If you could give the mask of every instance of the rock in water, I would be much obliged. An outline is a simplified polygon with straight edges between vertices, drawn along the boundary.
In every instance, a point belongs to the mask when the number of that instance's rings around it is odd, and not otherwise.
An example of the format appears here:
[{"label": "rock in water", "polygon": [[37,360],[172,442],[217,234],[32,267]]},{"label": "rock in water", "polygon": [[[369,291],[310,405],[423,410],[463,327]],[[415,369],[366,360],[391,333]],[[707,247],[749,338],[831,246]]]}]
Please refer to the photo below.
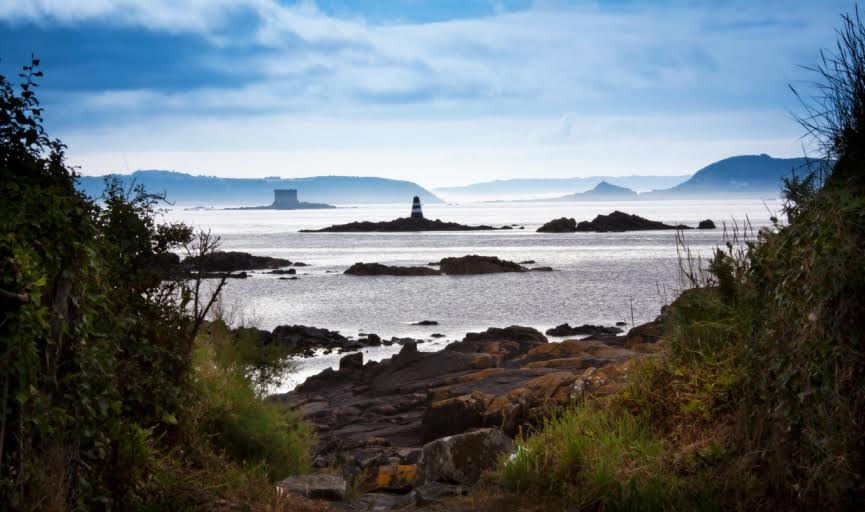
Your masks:
[{"label": "rock in water", "polygon": [[485,428],[466,433],[438,439],[429,443],[424,446],[421,461],[422,474],[424,481],[435,481],[471,485],[477,482],[483,472],[496,466],[501,456],[512,451],[514,442],[497,429]]},{"label": "rock in water", "polygon": [[574,233],[577,229],[576,219],[563,217],[561,218],[552,220],[546,223],[536,230],[537,232],[556,233]]},{"label": "rock in water", "polygon": [[654,221],[619,211],[615,211],[608,215],[598,215],[591,221],[584,221],[577,224],[576,231],[583,232],[617,232],[647,230],[658,230],[691,229],[686,226],[680,225],[676,226],[665,224],[661,222]]},{"label": "rock in water", "polygon": [[698,229],[716,229],[716,225],[713,221],[709,219],[705,219],[705,220],[700,221],[698,225]]},{"label": "rock in water", "polygon": [[442,273],[449,275],[462,275],[507,272],[525,272],[527,269],[516,263],[491,256],[467,255],[469,256],[443,258],[440,262],[440,269]]},{"label": "rock in water", "polygon": [[345,480],[340,477],[329,475],[303,475],[290,477],[278,483],[277,488],[282,491],[307,497],[313,499],[321,499],[335,501],[341,501],[345,499],[347,485]]},{"label": "rock in water", "polygon": [[367,263],[359,262],[354,264],[343,273],[348,275],[365,276],[392,275],[395,276],[425,276],[440,275],[440,271],[426,267],[415,267],[389,266],[377,263]]},{"label": "rock in water", "polygon": [[[227,272],[239,270],[274,269],[291,265],[291,261],[285,259],[263,256],[255,256],[245,252],[225,251],[216,251],[206,256],[203,264],[204,270],[208,272]],[[182,265],[192,270],[198,269],[199,257],[193,256],[183,260]]]}]

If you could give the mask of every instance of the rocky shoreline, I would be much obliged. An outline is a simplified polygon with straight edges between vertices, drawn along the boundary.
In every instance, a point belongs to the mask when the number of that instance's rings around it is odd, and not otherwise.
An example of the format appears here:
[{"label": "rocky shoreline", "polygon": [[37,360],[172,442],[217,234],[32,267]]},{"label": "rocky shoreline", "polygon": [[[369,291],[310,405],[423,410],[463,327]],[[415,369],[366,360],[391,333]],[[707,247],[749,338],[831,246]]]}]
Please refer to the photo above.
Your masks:
[{"label": "rocky shoreline", "polygon": [[[490,469],[502,454],[511,450],[511,437],[540,423],[554,407],[564,405],[586,393],[605,394],[621,388],[621,377],[637,360],[658,350],[662,317],[620,335],[609,334],[614,328],[581,326],[595,335],[590,339],[552,343],[539,331],[526,327],[491,328],[483,332],[467,334],[464,339],[436,352],[420,352],[412,341],[405,344],[398,354],[386,360],[364,362],[362,353],[353,353],[342,358],[338,370],[328,369],[312,377],[289,393],[271,396],[271,400],[287,406],[315,425],[320,440],[313,463],[317,469],[339,468],[338,475],[328,474],[327,485],[355,489],[363,494],[356,501],[362,503],[372,500],[382,504],[377,510],[425,504],[438,499],[468,492],[483,470]],[[299,492],[310,497],[315,475],[286,480],[281,486],[287,492]],[[345,499],[345,492],[332,495],[335,499]]]}]

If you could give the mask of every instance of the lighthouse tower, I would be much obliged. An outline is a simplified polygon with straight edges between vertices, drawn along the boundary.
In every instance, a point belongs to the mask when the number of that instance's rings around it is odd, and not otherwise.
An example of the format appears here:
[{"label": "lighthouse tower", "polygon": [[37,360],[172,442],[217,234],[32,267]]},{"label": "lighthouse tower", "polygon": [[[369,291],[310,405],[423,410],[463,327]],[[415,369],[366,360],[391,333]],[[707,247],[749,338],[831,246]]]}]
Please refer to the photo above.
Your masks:
[{"label": "lighthouse tower", "polygon": [[411,213],[411,219],[424,219],[422,211],[420,200],[418,196],[414,196],[413,201]]}]

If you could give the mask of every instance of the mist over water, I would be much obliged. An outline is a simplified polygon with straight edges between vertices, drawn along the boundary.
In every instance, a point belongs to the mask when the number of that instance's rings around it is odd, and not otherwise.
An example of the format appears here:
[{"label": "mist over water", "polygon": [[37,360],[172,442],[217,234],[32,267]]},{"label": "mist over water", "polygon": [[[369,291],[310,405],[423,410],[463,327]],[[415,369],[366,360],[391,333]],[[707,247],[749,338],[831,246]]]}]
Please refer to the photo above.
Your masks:
[{"label": "mist over water", "polygon": [[[254,271],[247,280],[230,280],[224,290],[224,303],[239,316],[269,330],[281,324],[302,324],[331,329],[355,337],[360,333],[427,339],[436,332],[447,336],[419,345],[420,350],[437,350],[468,332],[512,325],[532,326],[542,331],[564,322],[610,324],[621,321],[638,324],[653,319],[682,286],[679,278],[675,231],[551,234],[534,232],[543,222],[564,216],[585,220],[616,209],[669,223],[693,225],[705,218],[713,219],[720,229],[684,232],[691,251],[706,257],[723,239],[722,223],[750,221],[755,228],[766,225],[780,207],[778,200],[738,200],[700,200],[569,203],[500,203],[423,206],[426,217],[468,224],[517,225],[526,229],[476,232],[376,233],[299,233],[299,229],[314,229],[356,220],[386,220],[408,215],[411,204],[349,207],[327,210],[275,211],[271,210],[197,211],[174,209],[166,213],[166,219],[180,220],[221,235],[224,249],[285,258],[311,265],[298,268],[298,280],[279,280],[277,276]],[[535,266],[550,266],[556,271],[465,276],[379,277],[348,276],[341,273],[354,262],[375,262],[394,265],[424,265],[442,258],[469,254],[490,255],[513,261],[536,260]],[[300,371],[286,379],[284,390],[329,366],[335,366],[342,355],[334,354],[305,360]],[[400,346],[364,349],[366,359],[390,357]],[[410,325],[421,320],[436,320],[441,325],[424,327]]]}]

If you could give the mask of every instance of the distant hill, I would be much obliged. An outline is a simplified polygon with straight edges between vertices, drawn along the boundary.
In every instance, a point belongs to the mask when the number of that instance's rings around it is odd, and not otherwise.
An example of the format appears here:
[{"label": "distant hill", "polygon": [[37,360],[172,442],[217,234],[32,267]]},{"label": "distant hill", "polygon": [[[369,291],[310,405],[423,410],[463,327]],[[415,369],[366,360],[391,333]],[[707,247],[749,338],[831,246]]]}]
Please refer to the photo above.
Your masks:
[{"label": "distant hill", "polygon": [[[214,205],[237,206],[257,206],[270,204],[273,200],[274,189],[297,189],[300,201],[336,204],[409,203],[416,194],[425,203],[442,203],[440,198],[413,182],[373,177],[333,176],[322,176],[284,179],[276,177],[266,178],[224,178],[209,176],[199,176],[173,171],[151,170],[141,170],[128,175],[118,175],[128,184],[132,183],[143,184],[149,192],[165,192],[168,200],[180,205],[210,206]],[[77,185],[83,192],[92,197],[100,196],[105,185],[103,177],[82,176]]]},{"label": "distant hill", "polygon": [[760,155],[747,155],[731,157],[711,164],[699,170],[688,180],[671,188],[640,194],[640,198],[649,199],[687,197],[696,197],[720,194],[752,195],[754,196],[767,195],[778,196],[781,190],[782,178],[791,176],[793,172],[806,174],[808,158],[774,158],[764,154]]},{"label": "distant hill", "polygon": [[628,188],[612,185],[604,180],[592,189],[585,192],[580,192],[556,198],[554,199],[558,201],[613,200],[630,200],[637,199],[638,196],[636,192]]},{"label": "distant hill", "polygon": [[610,184],[628,188],[639,192],[672,187],[688,179],[691,175],[662,176],[640,175],[630,176],[599,176],[564,178],[525,178],[480,182],[465,186],[443,187],[432,190],[446,199],[462,200],[469,199],[485,200],[500,199],[525,199],[531,197],[550,197],[562,194],[563,191],[582,192],[587,191],[604,181]]}]

